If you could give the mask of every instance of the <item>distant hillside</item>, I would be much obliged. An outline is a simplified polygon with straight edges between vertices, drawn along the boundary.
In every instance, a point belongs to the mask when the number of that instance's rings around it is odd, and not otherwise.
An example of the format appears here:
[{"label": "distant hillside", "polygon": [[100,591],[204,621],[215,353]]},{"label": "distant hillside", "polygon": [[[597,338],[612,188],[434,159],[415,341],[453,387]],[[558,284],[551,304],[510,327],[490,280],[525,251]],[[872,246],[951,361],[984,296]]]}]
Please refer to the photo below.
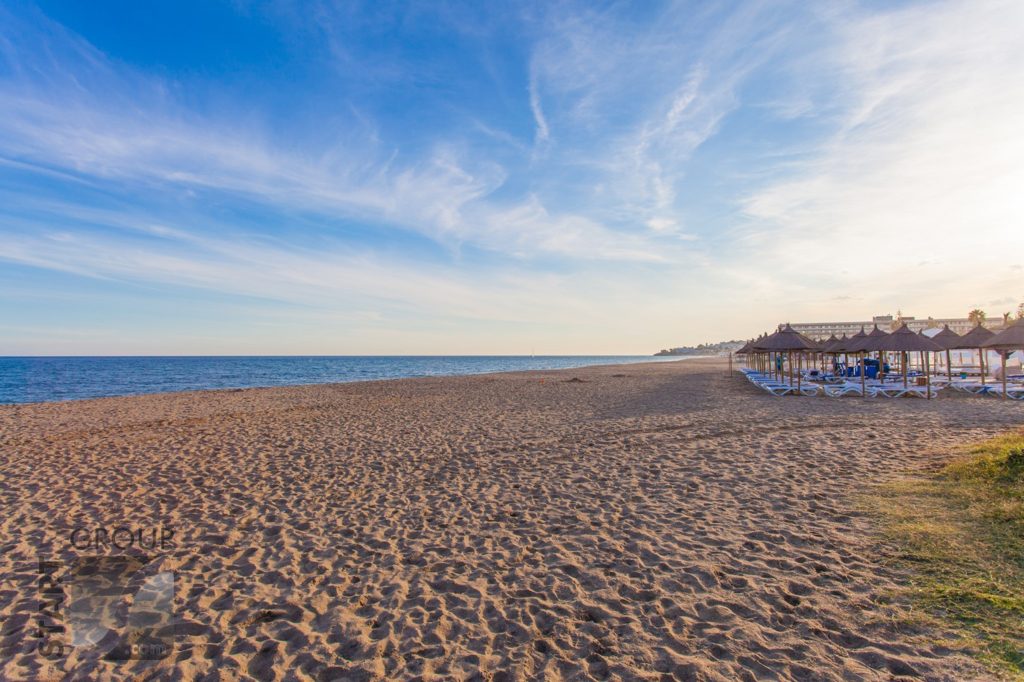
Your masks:
[{"label": "distant hillside", "polygon": [[744,345],[744,340],[733,340],[711,343],[704,343],[691,347],[686,346],[667,349],[663,349],[653,355],[657,356],[675,356],[698,355],[720,355],[735,351]]}]

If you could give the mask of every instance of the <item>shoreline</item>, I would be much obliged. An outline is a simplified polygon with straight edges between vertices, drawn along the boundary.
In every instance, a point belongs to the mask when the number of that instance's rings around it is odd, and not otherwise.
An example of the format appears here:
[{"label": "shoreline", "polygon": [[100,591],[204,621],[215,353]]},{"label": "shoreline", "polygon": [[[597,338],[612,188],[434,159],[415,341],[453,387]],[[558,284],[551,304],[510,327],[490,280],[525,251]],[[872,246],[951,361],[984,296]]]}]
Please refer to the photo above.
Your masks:
[{"label": "shoreline", "polygon": [[[232,386],[132,393],[120,393],[109,395],[22,402],[0,402],[0,409],[16,406],[68,403],[116,398],[143,397],[147,396],[215,392],[230,392],[311,386],[328,386],[332,385],[449,377],[480,376],[526,372],[541,372],[566,371],[591,367],[624,366],[713,358],[718,356],[685,356],[658,360],[640,360],[618,363],[605,363],[559,368],[546,368],[469,372],[449,374],[430,374],[322,382],[314,382],[245,386]],[[123,358],[138,359],[203,359],[208,358],[239,359],[366,358],[386,359],[417,358],[524,358],[529,356],[5,356],[14,359],[77,359],[119,359]],[[582,357],[604,357],[600,356],[537,356],[543,358]]]},{"label": "shoreline", "polygon": [[[150,395],[27,405],[0,411],[0,499],[8,513],[0,522],[0,617],[9,625],[0,677],[12,679],[77,676],[113,680],[174,673],[186,679],[221,673],[263,679],[354,679],[612,677],[654,681],[668,675],[720,681],[775,672],[779,677],[873,678],[914,673],[928,679],[987,679],[950,632],[900,627],[903,608],[888,597],[906,578],[886,562],[892,552],[855,502],[865,488],[946,462],[954,446],[1020,425],[1020,406],[981,400],[867,402],[774,398],[758,390],[716,358],[456,376]],[[74,565],[84,553],[69,540],[76,529],[172,529],[176,545],[159,553],[160,567],[174,575],[174,614],[183,624],[167,661],[104,662],[92,648],[75,648],[59,661],[47,661],[34,647],[38,556]]]}]

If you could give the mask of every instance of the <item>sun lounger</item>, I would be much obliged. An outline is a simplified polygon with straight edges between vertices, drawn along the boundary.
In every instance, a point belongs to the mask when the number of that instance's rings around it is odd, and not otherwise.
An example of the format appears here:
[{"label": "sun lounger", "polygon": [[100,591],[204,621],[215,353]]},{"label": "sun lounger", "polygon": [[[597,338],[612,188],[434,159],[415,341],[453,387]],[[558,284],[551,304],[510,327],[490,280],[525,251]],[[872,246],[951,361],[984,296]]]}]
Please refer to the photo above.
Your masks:
[{"label": "sun lounger", "polygon": [[801,386],[799,390],[803,395],[812,396],[818,395],[822,387],[821,385],[812,383],[806,383]]},{"label": "sun lounger", "polygon": [[976,395],[985,395],[993,391],[997,387],[991,384],[982,384],[974,382],[954,382],[949,385],[950,387],[957,391],[969,393]]},{"label": "sun lounger", "polygon": [[750,381],[755,385],[776,396],[795,394],[810,396],[816,395],[821,387],[817,384],[811,383],[806,383],[799,386],[787,382],[769,378],[764,378],[749,376]]},{"label": "sun lounger", "polygon": [[873,397],[876,395],[877,387],[871,386],[864,386],[863,391],[860,383],[847,382],[842,384],[827,385],[823,387],[824,394],[829,397],[835,398],[853,395],[854,396],[863,396],[865,389],[868,397]]},{"label": "sun lounger", "polygon": [[[876,389],[876,395],[879,397],[898,398],[903,397],[913,397],[928,398],[929,387],[916,385],[905,386],[899,385],[887,385]],[[941,389],[931,388],[931,397],[935,397]]]},{"label": "sun lounger", "polygon": [[795,386],[781,383],[759,383],[758,386],[774,396],[779,396],[788,395],[796,392],[797,390]]},{"label": "sun lounger", "polygon": [[[1016,385],[1008,385],[1006,388],[1006,397],[1013,400],[1020,400],[1024,401],[1024,386]],[[996,385],[990,385],[985,388],[989,389],[984,394],[999,397],[1003,395],[1002,385]]]}]

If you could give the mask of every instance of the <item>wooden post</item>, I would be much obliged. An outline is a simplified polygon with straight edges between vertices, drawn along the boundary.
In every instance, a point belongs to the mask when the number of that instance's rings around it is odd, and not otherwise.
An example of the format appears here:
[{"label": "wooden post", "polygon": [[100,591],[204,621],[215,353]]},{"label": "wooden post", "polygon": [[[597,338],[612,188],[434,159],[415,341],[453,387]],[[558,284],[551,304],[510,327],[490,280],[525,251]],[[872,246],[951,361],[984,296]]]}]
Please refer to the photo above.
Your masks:
[{"label": "wooden post", "polygon": [[730,351],[728,355],[729,367],[729,374],[731,375],[733,370],[732,363],[732,352]]},{"label": "wooden post", "polygon": [[927,355],[923,355],[924,359],[924,363],[926,375],[926,397],[929,401],[931,398],[931,391],[930,372],[929,359]]},{"label": "wooden post", "polygon": [[903,378],[903,385],[906,389],[908,385],[908,370],[907,372],[908,353],[905,351],[901,351],[902,368]]},{"label": "wooden post", "polygon": [[1006,389],[1007,391],[1006,370],[1006,361],[1008,352],[1003,351],[999,351],[1002,359],[1002,396],[1005,400],[1007,398]]},{"label": "wooden post", "polygon": [[946,351],[947,367],[947,372],[949,381],[952,382],[951,361],[951,352],[948,348]]},{"label": "wooden post", "polygon": [[983,386],[986,385],[985,369],[985,351],[979,347],[979,363],[981,374],[981,383]]},{"label": "wooden post", "polygon": [[865,353],[862,351],[860,354],[860,365],[859,369],[860,373],[862,388],[862,397],[866,397],[866,391],[865,362],[864,364]]}]

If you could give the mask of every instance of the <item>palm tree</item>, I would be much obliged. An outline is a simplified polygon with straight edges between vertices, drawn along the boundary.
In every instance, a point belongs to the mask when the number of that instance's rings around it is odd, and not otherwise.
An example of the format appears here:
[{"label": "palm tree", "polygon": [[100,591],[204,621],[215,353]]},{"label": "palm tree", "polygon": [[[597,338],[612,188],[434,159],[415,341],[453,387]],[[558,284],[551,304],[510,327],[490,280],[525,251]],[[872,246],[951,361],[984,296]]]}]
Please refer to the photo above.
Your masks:
[{"label": "palm tree", "polygon": [[1024,303],[1021,303],[1018,308],[1016,313],[1016,317],[1019,319],[1024,319]]},{"label": "palm tree", "polygon": [[986,314],[983,310],[979,309],[972,309],[967,317],[972,324],[977,325],[982,324],[986,319]]}]

